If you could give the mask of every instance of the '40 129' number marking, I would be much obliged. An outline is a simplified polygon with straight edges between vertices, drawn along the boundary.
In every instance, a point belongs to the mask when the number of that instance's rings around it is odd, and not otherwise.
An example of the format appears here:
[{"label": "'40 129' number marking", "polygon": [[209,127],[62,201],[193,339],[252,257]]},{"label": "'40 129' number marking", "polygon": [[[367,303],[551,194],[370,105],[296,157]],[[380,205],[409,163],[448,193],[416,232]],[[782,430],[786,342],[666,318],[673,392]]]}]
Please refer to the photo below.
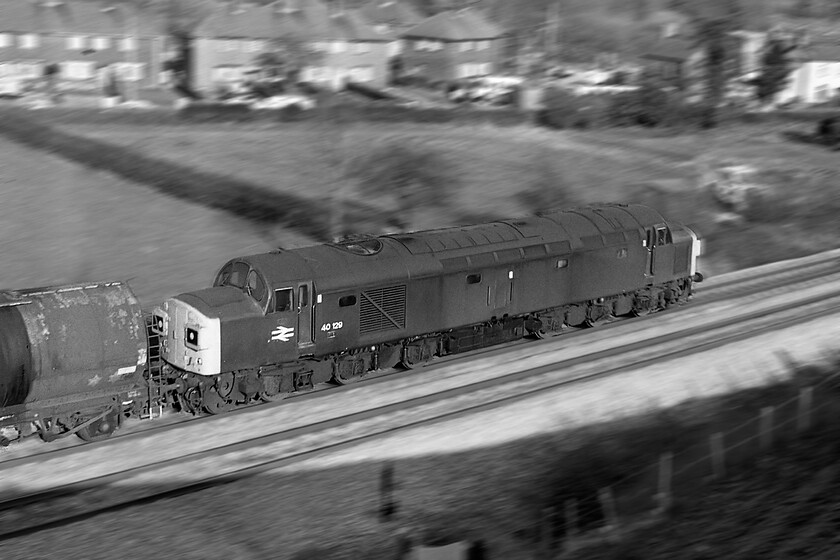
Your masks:
[{"label": "'40 129' number marking", "polygon": [[339,321],[335,322],[329,323],[324,323],[320,329],[322,331],[327,331],[341,329],[343,326],[343,322]]}]

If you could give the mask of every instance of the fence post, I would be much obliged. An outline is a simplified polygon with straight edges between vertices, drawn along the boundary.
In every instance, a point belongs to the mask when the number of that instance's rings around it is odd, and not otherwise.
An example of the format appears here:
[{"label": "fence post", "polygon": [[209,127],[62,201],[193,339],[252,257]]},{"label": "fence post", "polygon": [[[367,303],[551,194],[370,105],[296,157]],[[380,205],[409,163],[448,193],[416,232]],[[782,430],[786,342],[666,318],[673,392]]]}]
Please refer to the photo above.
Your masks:
[{"label": "fence post", "polygon": [[392,462],[387,462],[383,465],[380,477],[380,502],[379,515],[380,521],[385,522],[389,521],[397,514],[397,504],[394,495],[394,489],[395,485],[394,478],[394,466]]},{"label": "fence post", "polygon": [[554,507],[544,508],[541,525],[541,536],[540,534],[541,546],[545,558],[549,558],[553,549],[553,527]]},{"label": "fence post", "polygon": [[725,455],[723,441],[723,434],[719,432],[710,436],[711,460],[712,458],[713,479],[719,479],[725,477]]},{"label": "fence post", "polygon": [[611,487],[606,487],[599,490],[599,496],[603,513],[607,523],[607,528],[613,529],[618,527],[618,518],[616,510],[615,502]]},{"label": "fence post", "polygon": [[578,522],[577,499],[567,499],[564,507],[565,511],[565,532],[567,541],[570,541],[576,537],[578,532]]},{"label": "fence post", "polygon": [[760,447],[762,452],[766,452],[773,446],[773,426],[774,406],[769,406],[767,407],[762,407],[760,413]]},{"label": "fence post", "polygon": [[672,501],[672,484],[673,462],[673,452],[665,452],[660,455],[659,466],[658,491],[655,498],[658,503],[658,510],[662,513],[667,512],[670,508]]},{"label": "fence post", "polygon": [[813,399],[813,386],[800,388],[798,403],[797,430],[800,433],[809,429],[811,425],[811,414]]}]

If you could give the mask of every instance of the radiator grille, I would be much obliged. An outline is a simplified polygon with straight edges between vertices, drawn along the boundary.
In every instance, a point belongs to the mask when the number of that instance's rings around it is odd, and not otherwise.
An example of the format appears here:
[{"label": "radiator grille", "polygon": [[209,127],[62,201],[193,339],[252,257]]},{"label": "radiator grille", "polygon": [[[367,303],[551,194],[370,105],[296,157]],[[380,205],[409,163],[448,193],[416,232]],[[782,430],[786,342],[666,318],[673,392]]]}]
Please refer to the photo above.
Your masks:
[{"label": "radiator grille", "polygon": [[360,305],[360,334],[405,328],[406,304],[406,285],[395,286],[361,292]]}]

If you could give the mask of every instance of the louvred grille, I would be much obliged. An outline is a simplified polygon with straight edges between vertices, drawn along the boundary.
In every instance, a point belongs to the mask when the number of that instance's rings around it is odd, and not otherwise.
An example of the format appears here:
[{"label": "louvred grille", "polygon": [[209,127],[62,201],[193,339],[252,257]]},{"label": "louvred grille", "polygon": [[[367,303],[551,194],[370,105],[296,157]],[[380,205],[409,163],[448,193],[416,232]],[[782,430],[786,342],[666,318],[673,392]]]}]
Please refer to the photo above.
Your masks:
[{"label": "louvred grille", "polygon": [[360,333],[368,333],[405,328],[406,304],[406,285],[389,287],[361,292],[360,305]]}]

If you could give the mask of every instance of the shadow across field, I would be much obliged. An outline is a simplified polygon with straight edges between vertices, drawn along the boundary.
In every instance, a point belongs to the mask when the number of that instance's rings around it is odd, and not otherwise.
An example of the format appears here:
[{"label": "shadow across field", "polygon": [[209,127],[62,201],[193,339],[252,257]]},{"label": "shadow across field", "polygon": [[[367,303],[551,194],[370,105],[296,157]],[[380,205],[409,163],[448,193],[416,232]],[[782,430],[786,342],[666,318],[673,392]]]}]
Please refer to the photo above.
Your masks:
[{"label": "shadow across field", "polygon": [[[429,546],[461,541],[484,541],[490,558],[530,559],[537,550],[559,555],[572,522],[582,533],[605,524],[604,488],[611,488],[614,509],[624,525],[648,518],[654,524],[624,533],[622,545],[591,541],[583,557],[597,559],[640,558],[731,558],[740,547],[753,547],[757,558],[789,558],[800,545],[836,547],[834,530],[807,532],[809,526],[830,529],[835,496],[840,487],[840,472],[830,467],[840,456],[840,425],[838,421],[840,386],[828,373],[837,367],[836,361],[822,369],[789,364],[796,371],[791,381],[714,398],[698,399],[640,416],[553,433],[467,451],[403,457],[411,442],[387,449],[390,456],[266,472],[253,476],[222,478],[216,485],[201,484],[187,492],[165,482],[150,489],[164,496],[92,518],[79,517],[57,538],[45,539],[43,533],[23,534],[0,542],[0,550],[8,560],[35,555],[104,558],[120,542],[145,542],[144,547],[126,547],[121,553],[126,560],[162,553],[180,557],[305,560],[394,559],[405,540]],[[660,459],[665,451],[674,454],[670,484],[674,502],[668,516],[651,517],[661,482]],[[816,386],[810,408],[810,429],[796,430],[797,396],[808,386]],[[708,436],[723,433],[725,474],[715,483]],[[775,405],[772,448],[762,449],[762,410]],[[63,496],[81,505],[97,498],[82,491],[77,497]],[[760,521],[760,539],[743,528]],[[576,503],[575,521],[570,521],[568,503]],[[150,488],[123,488],[124,495]],[[383,517],[383,504],[389,504],[390,516]],[[62,512],[72,517],[73,506]]]},{"label": "shadow across field", "polygon": [[[319,241],[329,241],[337,227],[332,224],[330,212],[325,210],[324,203],[266,189],[240,179],[205,172],[171,162],[148,157],[125,148],[88,138],[79,137],[54,128],[35,118],[31,118],[13,110],[1,110],[0,115],[3,122],[0,133],[12,140],[43,151],[54,152],[61,156],[91,168],[103,170],[151,187],[163,193],[226,212],[259,224],[278,225],[294,229]],[[362,223],[380,228],[397,228],[401,226],[388,213],[354,201],[342,201],[344,224]]]},{"label": "shadow across field", "polygon": [[829,147],[834,149],[838,149],[836,143],[828,141],[825,137],[818,134],[801,132],[801,131],[788,130],[782,132],[782,136],[788,141],[803,144],[808,144]]}]

